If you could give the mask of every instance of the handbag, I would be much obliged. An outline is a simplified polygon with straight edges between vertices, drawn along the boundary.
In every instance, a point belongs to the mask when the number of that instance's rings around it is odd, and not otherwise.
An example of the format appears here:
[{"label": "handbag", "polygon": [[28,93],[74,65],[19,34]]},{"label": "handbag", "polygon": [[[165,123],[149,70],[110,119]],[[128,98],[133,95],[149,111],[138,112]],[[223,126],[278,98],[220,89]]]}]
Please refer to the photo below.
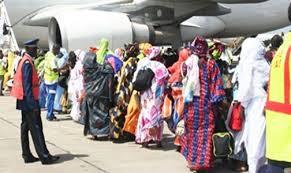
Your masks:
[{"label": "handbag", "polygon": [[69,77],[65,75],[61,75],[58,80],[59,87],[60,86],[63,88],[67,88],[68,86],[68,79]]},{"label": "handbag", "polygon": [[218,158],[225,157],[229,157],[233,152],[232,138],[231,134],[227,132],[222,132],[224,133],[217,133],[213,134],[212,138],[213,144],[213,152],[215,157]]},{"label": "handbag", "polygon": [[230,120],[229,123],[229,128],[234,131],[238,131],[237,132],[242,130],[244,118],[244,112],[243,108],[240,103],[233,103],[233,108],[231,114]]},{"label": "handbag", "polygon": [[138,74],[137,75],[136,79],[133,83],[133,89],[140,92],[145,91],[151,87],[153,78],[154,78],[155,74],[150,68],[145,69],[139,70]]}]

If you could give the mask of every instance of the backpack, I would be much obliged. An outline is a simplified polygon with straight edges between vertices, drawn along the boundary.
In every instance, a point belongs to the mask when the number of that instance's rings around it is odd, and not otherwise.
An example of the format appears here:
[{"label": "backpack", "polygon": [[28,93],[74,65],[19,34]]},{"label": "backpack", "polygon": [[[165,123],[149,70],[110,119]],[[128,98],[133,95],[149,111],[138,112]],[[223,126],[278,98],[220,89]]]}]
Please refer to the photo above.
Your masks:
[{"label": "backpack", "polygon": [[139,70],[135,81],[133,83],[133,89],[140,92],[144,91],[150,88],[152,84],[152,81],[155,75],[155,73],[149,68],[145,69],[143,69]]},{"label": "backpack", "polygon": [[233,154],[233,139],[230,133],[226,132],[222,133],[214,133],[212,137],[213,145],[213,153],[216,158],[219,158],[228,157]]}]

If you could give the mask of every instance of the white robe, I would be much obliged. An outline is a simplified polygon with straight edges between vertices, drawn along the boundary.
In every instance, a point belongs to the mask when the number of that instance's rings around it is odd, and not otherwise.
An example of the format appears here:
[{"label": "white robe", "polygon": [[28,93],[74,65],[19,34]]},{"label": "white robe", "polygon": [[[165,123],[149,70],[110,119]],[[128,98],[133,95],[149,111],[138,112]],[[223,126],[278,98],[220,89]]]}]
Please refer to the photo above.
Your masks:
[{"label": "white robe", "polygon": [[[265,92],[264,87],[267,83],[269,79],[269,74],[270,68],[268,62],[264,58],[265,50],[261,42],[254,38],[249,38],[242,44],[241,60],[237,68],[239,87],[237,93],[237,99],[242,105],[245,109],[245,119],[243,129],[239,132],[233,133],[235,140],[235,153],[238,153],[242,148],[243,145],[246,149],[248,157],[249,173],[257,173],[260,167],[264,165],[265,161],[265,151],[266,147],[265,130],[265,125],[266,123],[264,113],[264,108],[266,103],[267,95],[266,90]],[[231,111],[233,110],[231,106],[229,113],[228,119],[226,123],[228,126]]]},{"label": "white robe", "polygon": [[83,66],[82,62],[84,57],[85,57],[85,52],[77,50],[76,53],[78,60],[75,66],[71,71],[70,74],[70,78],[68,84],[68,92],[69,98],[72,102],[72,109],[70,115],[74,121],[79,121],[81,117],[81,108],[80,110],[81,104],[78,100],[82,94],[84,90],[83,76],[82,72],[83,70]]}]

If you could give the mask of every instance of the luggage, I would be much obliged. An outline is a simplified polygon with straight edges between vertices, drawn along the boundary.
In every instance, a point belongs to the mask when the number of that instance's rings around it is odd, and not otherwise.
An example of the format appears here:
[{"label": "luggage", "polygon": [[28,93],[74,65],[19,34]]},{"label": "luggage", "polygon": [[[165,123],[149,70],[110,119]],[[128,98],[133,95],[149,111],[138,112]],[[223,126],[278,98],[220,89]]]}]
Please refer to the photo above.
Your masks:
[{"label": "luggage", "polygon": [[215,157],[217,158],[221,158],[228,157],[232,154],[233,154],[232,143],[232,137],[229,132],[224,132],[222,133],[217,133],[213,134],[212,138],[213,142],[213,152]]},{"label": "luggage", "polygon": [[150,68],[146,68],[148,69],[141,69],[138,73],[136,79],[133,83],[133,89],[137,91],[141,92],[145,91],[151,87],[153,78],[154,78],[155,74]]},{"label": "luggage", "polygon": [[230,119],[229,126],[230,129],[237,132],[242,130],[244,118],[244,112],[243,108],[240,103],[233,103],[233,108]]}]

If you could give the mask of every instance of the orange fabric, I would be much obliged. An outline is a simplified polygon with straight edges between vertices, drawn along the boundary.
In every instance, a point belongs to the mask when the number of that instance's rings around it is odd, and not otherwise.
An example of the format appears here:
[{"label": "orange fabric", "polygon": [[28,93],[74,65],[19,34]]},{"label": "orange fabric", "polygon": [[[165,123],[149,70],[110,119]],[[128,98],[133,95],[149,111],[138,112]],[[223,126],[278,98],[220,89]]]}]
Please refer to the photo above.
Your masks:
[{"label": "orange fabric", "polygon": [[136,128],[138,123],[138,120],[141,108],[140,105],[140,101],[139,96],[137,92],[138,91],[134,91],[131,97],[127,110],[126,120],[124,126],[123,131],[130,133],[134,135],[135,135]]},{"label": "orange fabric", "polygon": [[181,66],[183,63],[184,62],[188,59],[189,55],[189,51],[186,49],[182,49],[179,53],[179,60],[172,66],[168,68],[169,71],[171,75],[169,81],[168,81],[170,84],[176,82],[178,82],[180,78],[181,74]]},{"label": "orange fabric", "polygon": [[19,63],[16,73],[14,76],[14,83],[11,92],[11,96],[15,97],[19,100],[23,100],[24,94],[23,84],[22,75],[22,68],[24,63],[28,60],[32,67],[32,84],[33,96],[35,100],[38,100],[39,92],[39,82],[38,75],[33,64],[31,57],[27,54],[26,53]]},{"label": "orange fabric", "polygon": [[182,117],[184,112],[184,104],[185,106],[184,101],[183,97],[182,97],[178,99],[175,107],[177,114],[178,112],[179,117]]},{"label": "orange fabric", "polygon": [[174,145],[179,146],[181,146],[182,138],[181,136],[176,136],[174,140]]},{"label": "orange fabric", "polygon": [[173,105],[171,98],[170,100],[169,96],[166,96],[164,100],[164,103],[162,109],[162,116],[164,119],[168,119],[171,118],[172,112],[173,111],[172,106],[173,108],[172,103]]},{"label": "orange fabric", "polygon": [[175,109],[179,116],[182,116],[184,111],[184,98],[182,96],[182,89],[179,87],[172,87],[172,95],[175,101],[176,99],[177,101],[177,102],[175,106]]}]

